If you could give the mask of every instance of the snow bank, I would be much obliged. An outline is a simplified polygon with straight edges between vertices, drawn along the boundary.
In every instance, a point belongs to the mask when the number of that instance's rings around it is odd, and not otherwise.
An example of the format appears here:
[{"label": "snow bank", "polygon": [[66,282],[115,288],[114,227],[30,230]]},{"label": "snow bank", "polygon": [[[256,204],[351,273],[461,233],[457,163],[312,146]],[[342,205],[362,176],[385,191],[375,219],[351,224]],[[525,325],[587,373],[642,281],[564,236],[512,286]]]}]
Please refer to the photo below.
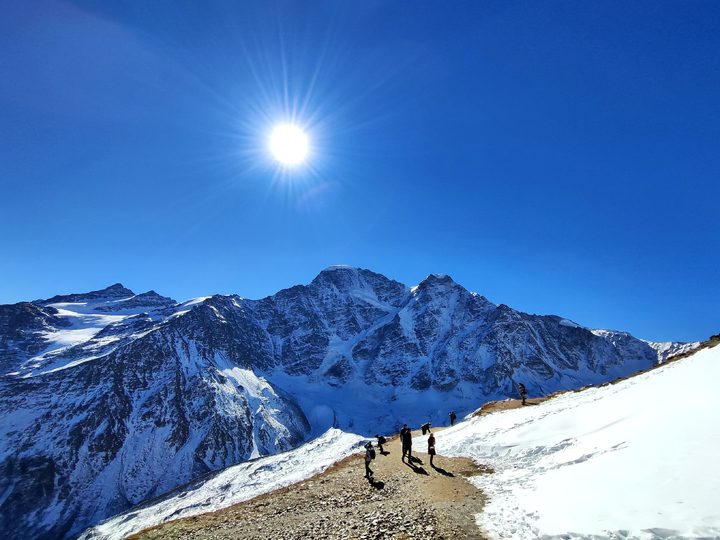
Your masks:
[{"label": "snow bank", "polygon": [[437,448],[442,455],[467,456],[492,467],[497,472],[470,480],[490,496],[485,512],[478,516],[478,524],[495,538],[531,538],[560,536],[564,538],[720,538],[720,506],[716,498],[720,490],[720,467],[716,466],[720,439],[720,400],[715,396],[720,374],[720,346],[613,385],[564,395],[539,405],[505,411],[474,419],[437,434]]},{"label": "snow bank", "polygon": [[172,492],[166,496],[118,515],[84,532],[78,540],[102,539],[107,540],[121,539],[143,529],[169,521],[213,511],[224,508],[305,479],[324,470],[336,462],[358,450],[367,439],[335,429],[330,429],[322,436],[294,450],[244,463],[231,467]]}]

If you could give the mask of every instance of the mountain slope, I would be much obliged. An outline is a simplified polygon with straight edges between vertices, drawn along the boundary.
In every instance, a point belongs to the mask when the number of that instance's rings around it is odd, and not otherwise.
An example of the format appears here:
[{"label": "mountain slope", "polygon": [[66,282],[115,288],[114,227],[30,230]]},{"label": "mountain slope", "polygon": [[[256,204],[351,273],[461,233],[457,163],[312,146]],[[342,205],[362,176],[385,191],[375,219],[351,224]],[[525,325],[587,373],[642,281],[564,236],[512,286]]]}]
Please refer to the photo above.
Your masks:
[{"label": "mountain slope", "polygon": [[[95,332],[86,343],[75,344],[29,359],[23,367],[25,375],[5,377],[0,384],[2,412],[0,467],[0,487],[4,534],[32,537],[57,537],[74,535],[88,525],[207,473],[256,456],[271,454],[294,447],[305,440],[309,427],[304,415],[291,398],[273,388],[242,363],[232,360],[233,349],[211,347],[218,337],[204,330],[205,309],[198,309],[184,317],[163,316],[156,313],[126,316]],[[95,317],[92,303],[80,305],[85,322]],[[108,305],[104,297],[100,307]]]},{"label": "mountain slope", "polygon": [[[715,510],[713,495],[720,480],[713,463],[719,433],[717,425],[687,418],[687,407],[694,405],[710,417],[715,407],[707,387],[695,388],[697,380],[712,381],[720,364],[720,346],[714,351],[702,351],[680,361],[671,370],[667,364],[609,386],[558,395],[538,406],[521,407],[519,400],[496,402],[504,411],[479,418],[474,415],[451,429],[434,430],[440,452],[431,468],[428,462],[426,438],[414,432],[413,454],[421,460],[412,467],[401,461],[398,438],[385,445],[386,455],[379,454],[372,464],[377,490],[362,480],[362,455],[344,459],[351,452],[359,452],[363,438],[333,430],[295,451],[231,467],[150,503],[117,516],[83,533],[81,540],[114,540],[143,531],[132,538],[305,538],[310,536],[352,537],[384,535],[483,538],[475,513],[489,537],[655,538],[715,538],[720,530],[720,515]],[[485,515],[482,508],[486,497],[460,480],[470,475],[471,482],[492,495]],[[456,456],[471,456],[479,463],[473,467]],[[617,500],[617,488],[622,485],[623,501]],[[308,477],[334,463],[328,472]],[[655,402],[658,395],[667,396],[661,404]],[[283,490],[289,481],[301,482]]]},{"label": "mountain slope", "polygon": [[540,404],[476,417],[438,435],[438,449],[447,455],[470,457],[494,469],[496,473],[471,479],[490,499],[478,522],[494,538],[521,537],[612,538],[720,538],[720,512],[714,496],[720,488],[720,473],[716,464],[716,451],[720,442],[720,425],[716,422],[720,409],[714,394],[715,381],[720,377],[720,347],[715,346],[611,385],[561,395]]},{"label": "mountain slope", "polygon": [[333,464],[351,454],[360,451],[366,439],[331,428],[327,433],[300,447],[290,451],[233,466],[177,490],[146,505],[121,514],[83,533],[79,540],[97,539],[102,540],[122,539],[141,530],[167,521],[218,510],[300,481],[324,470]]},{"label": "mountain slope", "polygon": [[180,303],[151,291],[136,295],[118,283],[104,290],[0,307],[0,488],[1,532],[48,538],[71,536],[91,524],[205,474],[251,458],[287,450],[333,426],[365,434],[394,429],[403,422],[442,421],[450,409],[468,412],[484,401],[513,395],[515,382],[523,381],[532,395],[604,382],[653,366],[659,360],[658,349],[629,335],[595,333],[559,317],[527,315],[468,291],[446,276],[431,275],[413,289],[368,270],[333,266],[320,273],[310,284],[293,287],[261,300],[216,295]]}]

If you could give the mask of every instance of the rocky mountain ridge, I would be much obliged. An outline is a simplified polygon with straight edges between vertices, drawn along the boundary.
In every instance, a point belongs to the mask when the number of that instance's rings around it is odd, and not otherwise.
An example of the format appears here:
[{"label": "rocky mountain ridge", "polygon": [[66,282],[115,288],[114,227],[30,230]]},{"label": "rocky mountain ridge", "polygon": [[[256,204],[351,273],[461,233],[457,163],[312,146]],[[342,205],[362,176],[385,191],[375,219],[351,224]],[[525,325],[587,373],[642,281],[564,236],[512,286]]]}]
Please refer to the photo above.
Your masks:
[{"label": "rocky mountain ridge", "polygon": [[411,288],[368,270],[330,266],[309,284],[292,287],[260,300],[218,295],[179,303],[151,291],[137,295],[119,284],[89,293],[56,296],[46,300],[0,306],[0,511],[0,533],[41,538],[72,537],[85,527],[207,473],[255,457],[287,450],[332,426],[365,434],[395,429],[400,422],[443,421],[449,410],[470,411],[486,400],[514,395],[514,384],[522,381],[533,395],[605,382],[651,366],[683,344],[650,344],[624,333],[592,331],[560,317],[528,315],[470,292],[445,275],[432,275]]}]

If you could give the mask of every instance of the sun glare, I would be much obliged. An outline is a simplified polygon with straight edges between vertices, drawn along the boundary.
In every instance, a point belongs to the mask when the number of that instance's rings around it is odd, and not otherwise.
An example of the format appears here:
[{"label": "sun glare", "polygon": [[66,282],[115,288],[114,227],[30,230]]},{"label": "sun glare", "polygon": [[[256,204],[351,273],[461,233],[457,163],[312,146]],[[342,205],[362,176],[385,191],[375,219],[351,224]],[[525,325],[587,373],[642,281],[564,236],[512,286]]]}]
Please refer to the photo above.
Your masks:
[{"label": "sun glare", "polygon": [[283,165],[291,166],[298,165],[304,162],[307,156],[309,147],[308,138],[301,128],[293,124],[283,124],[275,127],[271,133],[269,142],[270,150],[274,158]]}]

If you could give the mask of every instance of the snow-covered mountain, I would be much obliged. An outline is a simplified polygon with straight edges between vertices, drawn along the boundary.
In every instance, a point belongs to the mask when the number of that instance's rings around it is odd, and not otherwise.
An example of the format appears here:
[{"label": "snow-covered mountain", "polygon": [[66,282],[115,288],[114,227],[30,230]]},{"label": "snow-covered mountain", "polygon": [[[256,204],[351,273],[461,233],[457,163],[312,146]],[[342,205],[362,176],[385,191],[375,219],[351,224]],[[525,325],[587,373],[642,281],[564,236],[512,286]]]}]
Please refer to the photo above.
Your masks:
[{"label": "snow-covered mountain", "polygon": [[210,472],[253,458],[288,450],[333,426],[363,434],[393,429],[402,422],[443,421],[449,410],[470,411],[486,400],[512,396],[515,382],[524,382],[531,395],[605,382],[653,366],[676,344],[651,344],[620,332],[591,331],[562,317],[527,315],[468,291],[446,276],[432,275],[411,288],[368,270],[333,266],[320,273],[309,285],[292,287],[260,301],[219,295],[179,303],[151,291],[138,295],[118,284],[102,290],[0,307],[0,534],[51,538],[72,536],[87,526]]},{"label": "snow-covered mountain", "polygon": [[332,428],[324,434],[293,450],[232,466],[173,491],[144,505],[122,513],[80,534],[79,540],[120,540],[147,528],[169,521],[219,510],[306,479],[325,470],[354,452],[362,451],[366,438]]},{"label": "snow-covered mountain", "polygon": [[[720,488],[720,470],[714,466],[716,449],[720,441],[720,424],[705,421],[715,416],[720,408],[712,397],[714,381],[720,376],[720,345],[612,385],[559,395],[539,405],[500,411],[484,416],[470,415],[454,427],[434,433],[441,455],[469,457],[496,472],[469,479],[489,496],[489,503],[479,520],[486,535],[493,538],[717,538],[720,533],[720,517],[714,495]],[[82,533],[81,540],[119,540],[144,529],[173,520],[219,510],[307,478],[361,449],[364,438],[334,429],[295,450],[233,466],[189,484],[147,504],[122,513]],[[414,447],[424,451],[427,437],[415,438]]]}]

